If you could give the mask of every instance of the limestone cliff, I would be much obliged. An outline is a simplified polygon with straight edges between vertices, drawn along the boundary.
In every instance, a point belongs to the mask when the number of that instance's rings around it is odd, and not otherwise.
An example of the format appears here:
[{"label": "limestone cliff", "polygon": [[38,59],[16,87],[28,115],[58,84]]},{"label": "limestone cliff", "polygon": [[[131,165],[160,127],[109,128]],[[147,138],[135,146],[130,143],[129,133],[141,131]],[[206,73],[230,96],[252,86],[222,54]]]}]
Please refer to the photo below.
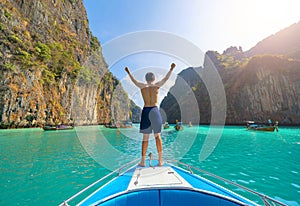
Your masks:
[{"label": "limestone cliff", "polygon": [[[300,125],[300,62],[299,58],[300,44],[299,38],[300,34],[300,22],[299,22],[261,41],[254,47],[248,51],[244,52],[241,47],[230,47],[221,54],[215,51],[207,51],[205,57],[203,67],[186,69],[179,74],[176,82],[162,102],[161,107],[164,111],[169,122],[175,122],[176,118],[186,122],[192,120],[202,124],[211,124],[212,111],[211,98],[216,94],[208,92],[207,86],[203,80],[203,75],[213,67],[219,74],[222,80],[226,98],[225,102],[218,102],[213,104],[218,108],[218,104],[226,104],[226,124],[245,124],[245,120],[253,120],[261,122],[266,122],[269,118],[286,125]],[[190,93],[197,99],[193,102],[187,98],[180,98]],[[213,79],[208,80],[214,84]],[[181,110],[188,108],[185,112]],[[200,115],[195,114],[199,111]]]},{"label": "limestone cliff", "polygon": [[270,118],[270,119],[277,120],[281,124],[291,125],[300,123],[300,61],[294,60],[289,60],[281,57],[271,56],[255,56],[238,72],[236,72],[228,82],[226,89],[227,103],[227,123],[232,124],[251,119],[263,122]]},{"label": "limestone cliff", "polygon": [[[258,56],[254,56],[250,58],[242,58],[243,55],[236,56],[237,52],[221,55],[216,52],[207,52],[205,62],[211,59],[219,73],[222,79],[226,95],[226,124],[244,124],[244,120],[253,120],[261,122],[265,122],[270,119],[286,125],[300,125],[300,60],[287,59],[281,56],[272,56],[268,55]],[[215,95],[208,93],[206,86],[202,80],[203,71],[208,68],[204,62],[204,67],[196,68],[188,68],[180,73],[175,84],[170,90],[167,96],[162,102],[161,107],[166,114],[169,122],[175,122],[176,118],[186,122],[190,120],[186,118],[194,119],[194,115],[192,111],[182,119],[182,108],[189,108],[190,111],[200,110],[200,118],[198,122],[202,124],[209,124],[211,121],[211,108],[210,95]],[[177,91],[183,88],[184,84],[188,84],[196,99],[199,108],[191,108],[191,103],[185,98],[175,98],[173,94]],[[190,91],[186,90],[179,92],[183,95]],[[237,48],[235,51],[240,52]]]},{"label": "limestone cliff", "polygon": [[140,107],[138,106],[131,100],[130,102],[131,118],[133,123],[139,123],[141,118],[141,113],[142,111]]},{"label": "limestone cliff", "polygon": [[108,122],[112,119],[124,120],[129,118],[129,100],[118,80],[109,72],[101,52],[101,47],[97,38],[92,35],[90,31],[86,14],[82,1],[64,0],[1,0],[0,5],[0,115],[1,128],[24,127],[35,127],[47,124],[71,123],[80,124],[100,124]]}]

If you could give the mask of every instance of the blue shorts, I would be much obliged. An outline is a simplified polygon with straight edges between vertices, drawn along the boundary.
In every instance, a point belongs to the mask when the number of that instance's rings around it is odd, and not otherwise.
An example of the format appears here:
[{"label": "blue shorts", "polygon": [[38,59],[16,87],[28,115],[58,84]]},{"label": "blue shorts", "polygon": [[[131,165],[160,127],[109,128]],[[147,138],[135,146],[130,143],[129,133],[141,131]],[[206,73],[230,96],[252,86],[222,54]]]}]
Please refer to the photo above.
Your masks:
[{"label": "blue shorts", "polygon": [[162,119],[161,115],[157,106],[153,107],[144,107],[142,111],[140,126],[140,133],[147,134],[151,134],[153,130],[154,133],[161,133],[162,123]]}]

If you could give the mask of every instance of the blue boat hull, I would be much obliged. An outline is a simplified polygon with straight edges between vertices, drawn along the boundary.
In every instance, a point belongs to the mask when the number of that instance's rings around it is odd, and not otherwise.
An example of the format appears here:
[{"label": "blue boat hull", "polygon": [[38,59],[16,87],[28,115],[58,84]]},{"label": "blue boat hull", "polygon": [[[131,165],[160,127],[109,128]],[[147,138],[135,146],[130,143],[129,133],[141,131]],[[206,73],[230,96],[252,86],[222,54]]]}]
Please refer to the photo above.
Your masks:
[{"label": "blue boat hull", "polygon": [[213,194],[209,194],[202,191],[189,190],[185,189],[157,189],[153,190],[134,191],[120,194],[115,197],[110,198],[104,201],[92,205],[111,206],[119,206],[123,205],[134,206],[172,206],[183,205],[194,206],[207,205],[205,206],[212,205],[234,206],[243,205],[249,205],[249,204],[227,199],[223,197],[217,196]]},{"label": "blue boat hull", "polygon": [[83,206],[88,205],[115,206],[174,206],[185,205],[189,206],[210,205],[221,205],[225,206],[242,205],[256,205],[255,203],[228,190],[206,179],[170,164],[166,164],[162,167],[147,167],[143,168],[139,167],[133,167],[121,175],[115,178],[97,190],[77,205]]}]

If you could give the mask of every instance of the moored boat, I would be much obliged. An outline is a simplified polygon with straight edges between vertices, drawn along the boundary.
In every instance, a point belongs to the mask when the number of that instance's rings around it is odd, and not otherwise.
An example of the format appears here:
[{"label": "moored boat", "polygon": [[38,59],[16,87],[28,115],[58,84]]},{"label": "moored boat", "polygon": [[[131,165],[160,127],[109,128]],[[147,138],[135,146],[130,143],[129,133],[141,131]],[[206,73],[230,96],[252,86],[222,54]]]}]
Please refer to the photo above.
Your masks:
[{"label": "moored boat", "polygon": [[183,128],[182,122],[180,122],[176,121],[176,125],[174,126],[175,130],[179,131],[184,129]]},{"label": "moored boat", "polygon": [[117,129],[118,128],[132,128],[132,122],[130,121],[123,121],[119,122],[111,122],[108,124],[103,125],[107,128]]},{"label": "moored boat", "polygon": [[263,131],[267,131],[274,132],[276,129],[277,133],[279,131],[278,126],[278,122],[274,122],[276,123],[274,125],[273,123],[269,121],[268,124],[258,124],[253,121],[245,121],[247,122],[246,126],[247,130]]},{"label": "moored boat", "polygon": [[163,125],[163,127],[164,129],[168,129],[170,126],[168,122],[165,122]]},{"label": "moored boat", "polygon": [[43,128],[43,130],[47,131],[52,130],[69,130],[74,129],[74,127],[70,125],[59,125],[55,126],[51,125],[45,125]]},{"label": "moored boat", "polygon": [[[159,162],[148,160],[146,167],[141,167],[137,165],[136,160],[122,167],[112,172],[84,189],[61,204],[61,206],[67,206],[72,200],[111,176],[117,173],[117,176],[83,199],[77,204],[83,206],[87,205],[112,206],[122,205],[135,206],[170,206],[187,205],[191,206],[208,205],[221,205],[225,206],[244,205],[258,205],[258,204],[227,189],[207,179],[193,173],[192,169],[206,174],[245,190],[261,197],[265,205],[270,205],[270,202],[275,205],[286,205],[269,197],[220,177],[191,166],[178,162],[174,162],[187,167],[189,171],[170,163],[167,163],[162,166],[154,166]],[[134,165],[121,174],[119,170],[126,168],[134,163]]]},{"label": "moored boat", "polygon": [[111,128],[113,129],[120,128],[116,126],[118,125],[110,125],[106,124],[108,125],[103,125],[107,128]]},{"label": "moored boat", "polygon": [[120,126],[120,128],[132,128],[132,122],[130,121],[121,121]]}]

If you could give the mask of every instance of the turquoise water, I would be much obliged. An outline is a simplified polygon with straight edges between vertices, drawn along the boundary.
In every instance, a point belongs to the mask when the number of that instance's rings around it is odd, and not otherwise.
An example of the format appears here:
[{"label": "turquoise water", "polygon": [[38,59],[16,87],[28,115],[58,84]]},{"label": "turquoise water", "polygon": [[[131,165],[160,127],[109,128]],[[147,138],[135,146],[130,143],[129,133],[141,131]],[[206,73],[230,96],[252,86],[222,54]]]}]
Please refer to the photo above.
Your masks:
[{"label": "turquoise water", "polygon": [[[0,130],[0,205],[57,205],[83,188],[119,166],[140,156],[141,136],[138,132],[137,125],[132,129],[125,129],[117,130],[100,127],[82,127],[66,131],[51,131],[45,132],[39,129]],[[246,131],[244,127],[234,126],[225,126],[220,139],[213,136],[207,137],[207,133],[218,134],[214,130],[206,126],[189,128],[185,127],[183,131],[177,132],[172,129],[164,130],[162,134],[165,158],[176,159],[193,165],[272,197],[289,205],[300,205],[300,128],[290,127],[281,127],[278,133]],[[258,200],[242,191],[241,191],[218,181],[216,182],[254,200]],[[152,151],[156,155],[155,141],[151,138],[148,151]]]}]

